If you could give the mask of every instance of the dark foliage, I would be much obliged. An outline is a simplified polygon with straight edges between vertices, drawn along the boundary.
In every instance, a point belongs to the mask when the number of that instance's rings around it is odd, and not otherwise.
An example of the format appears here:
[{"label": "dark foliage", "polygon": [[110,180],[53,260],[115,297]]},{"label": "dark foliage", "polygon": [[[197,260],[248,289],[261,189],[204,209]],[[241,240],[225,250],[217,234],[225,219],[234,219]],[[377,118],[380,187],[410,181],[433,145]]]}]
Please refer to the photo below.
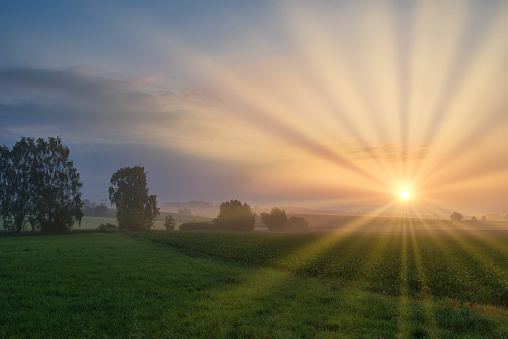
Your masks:
[{"label": "dark foliage", "polygon": [[172,215],[167,215],[164,220],[164,225],[165,229],[169,231],[173,231],[175,228],[176,224],[175,220]]},{"label": "dark foliage", "polygon": [[255,221],[255,214],[247,203],[242,204],[239,200],[230,200],[222,203],[220,207],[220,211],[216,219],[213,220],[213,222],[217,227],[218,230],[241,231],[251,231],[254,229]]},{"label": "dark foliage", "polygon": [[108,210],[106,205],[100,205],[93,207],[94,208],[87,206],[83,207],[82,211],[85,216],[100,217],[108,217],[109,215]]},{"label": "dark foliage", "polygon": [[453,212],[450,216],[450,220],[453,221],[461,221],[463,217],[461,213],[455,212]]},{"label": "dark foliage", "polygon": [[68,148],[62,144],[60,137],[51,137],[46,140],[41,138],[37,139],[23,137],[11,150],[4,146],[0,147],[0,212],[3,222],[3,226],[8,230],[19,232],[29,224],[33,230],[40,230],[48,232],[63,232],[71,228],[75,221],[80,222],[83,215],[80,189],[82,185],[79,179],[79,174],[68,157],[70,152]]},{"label": "dark foliage", "polygon": [[308,231],[310,227],[309,223],[306,219],[299,217],[291,216],[288,221],[290,231],[299,232],[301,232]]},{"label": "dark foliage", "polygon": [[261,213],[261,220],[267,227],[270,231],[285,232],[301,232],[309,230],[309,222],[303,218],[299,217],[293,216],[288,219],[286,214],[284,210],[274,206],[270,213]]},{"label": "dark foliage", "polygon": [[267,227],[271,231],[287,231],[289,225],[287,216],[284,210],[277,207],[273,207],[270,213],[260,213],[260,217],[262,221]]},{"label": "dark foliage", "polygon": [[143,167],[136,166],[134,167],[126,167],[119,170],[112,175],[110,182],[112,186],[109,187],[109,198],[112,204],[115,204],[117,209],[117,216],[118,224],[120,229],[134,230],[138,231],[143,230],[148,230],[153,227],[153,223],[159,214],[159,208],[157,208],[156,195],[148,195],[148,189],[147,185],[146,174]]},{"label": "dark foliage", "polygon": [[178,212],[176,213],[181,214],[188,215],[192,215],[192,211],[190,209],[186,208],[178,208]]},{"label": "dark foliage", "polygon": [[102,223],[97,227],[97,231],[99,232],[106,233],[115,233],[119,231],[119,229],[117,225],[109,223]]}]

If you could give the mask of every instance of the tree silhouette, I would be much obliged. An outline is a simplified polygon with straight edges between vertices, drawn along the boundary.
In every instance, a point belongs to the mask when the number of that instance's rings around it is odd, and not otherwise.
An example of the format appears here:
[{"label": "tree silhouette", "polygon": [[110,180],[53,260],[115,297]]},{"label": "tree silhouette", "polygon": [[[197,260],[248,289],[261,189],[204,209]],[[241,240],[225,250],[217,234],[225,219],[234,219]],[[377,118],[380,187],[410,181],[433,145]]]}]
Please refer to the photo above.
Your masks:
[{"label": "tree silhouette", "polygon": [[284,210],[277,207],[273,207],[270,213],[260,213],[260,217],[262,221],[267,227],[271,231],[286,231],[288,227],[288,221],[287,216]]},{"label": "tree silhouette", "polygon": [[254,229],[255,221],[255,214],[247,203],[242,204],[239,200],[230,200],[221,204],[219,213],[216,219],[213,220],[213,222],[217,227],[217,229],[225,230],[244,231],[251,231]]},{"label": "tree silhouette", "polygon": [[455,212],[453,212],[450,216],[451,221],[461,221],[463,217],[461,213]]},{"label": "tree silhouette", "polygon": [[111,204],[115,204],[117,209],[117,216],[118,224],[120,229],[135,230],[148,230],[153,227],[153,223],[159,214],[159,208],[157,208],[156,195],[148,195],[148,189],[144,167],[136,166],[134,167],[126,167],[119,170],[112,175],[110,182],[112,186],[109,187],[109,197]]},{"label": "tree silhouette", "polygon": [[167,215],[165,218],[164,225],[166,230],[173,231],[175,228],[176,224],[175,220],[172,215]]},{"label": "tree silhouette", "polygon": [[308,231],[310,227],[308,222],[305,218],[293,216],[288,219],[289,229],[292,231],[300,232],[304,231]]},{"label": "tree silhouette", "polygon": [[24,137],[10,150],[3,145],[0,149],[0,213],[2,217],[4,228],[19,232],[29,223],[33,230],[39,229],[43,231],[54,232],[68,231],[76,220],[80,223],[83,215],[80,189],[82,185],[79,179],[79,174],[69,158],[70,150],[62,144],[60,137],[51,137],[46,140],[42,138],[37,139]]}]

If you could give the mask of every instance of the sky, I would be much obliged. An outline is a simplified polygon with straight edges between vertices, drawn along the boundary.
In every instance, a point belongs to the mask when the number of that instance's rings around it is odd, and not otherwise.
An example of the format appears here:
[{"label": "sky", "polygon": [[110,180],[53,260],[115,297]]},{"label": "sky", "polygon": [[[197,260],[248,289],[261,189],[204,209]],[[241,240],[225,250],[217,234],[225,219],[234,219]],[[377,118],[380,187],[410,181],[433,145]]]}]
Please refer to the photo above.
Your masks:
[{"label": "sky", "polygon": [[[332,1],[230,1],[44,1],[4,0],[0,4],[0,144],[11,147],[22,137],[61,136],[81,177],[83,197],[96,202],[107,198],[110,176],[121,167],[141,165],[146,169],[150,194],[156,194],[158,202],[200,200],[215,203],[237,198],[254,206],[289,206],[377,213],[406,211],[423,216],[448,216],[454,211],[479,217],[488,213],[508,214],[508,0]],[[409,192],[409,199],[399,198],[403,191]]]}]

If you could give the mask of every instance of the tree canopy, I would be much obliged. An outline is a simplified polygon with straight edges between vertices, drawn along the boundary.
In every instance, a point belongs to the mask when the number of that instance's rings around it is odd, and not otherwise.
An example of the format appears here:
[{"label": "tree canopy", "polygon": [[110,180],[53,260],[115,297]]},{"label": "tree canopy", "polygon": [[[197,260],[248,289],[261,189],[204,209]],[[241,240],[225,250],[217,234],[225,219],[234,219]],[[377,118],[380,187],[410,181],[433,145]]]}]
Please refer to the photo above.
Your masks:
[{"label": "tree canopy", "polygon": [[273,207],[270,213],[261,213],[260,216],[261,220],[267,227],[271,231],[286,231],[288,227],[288,219],[285,210],[277,207]]},{"label": "tree canopy", "polygon": [[255,224],[255,214],[247,203],[242,204],[239,200],[230,200],[221,204],[219,213],[216,219],[213,220],[213,222],[217,227],[217,229],[225,230],[240,231],[253,231]]},{"label": "tree canopy", "polygon": [[450,220],[453,221],[461,221],[463,217],[461,213],[455,212],[453,212],[450,216]]},{"label": "tree canopy", "polygon": [[175,229],[176,223],[175,219],[171,215],[167,215],[164,220],[164,225],[165,229],[169,231],[173,231]]},{"label": "tree canopy", "polygon": [[309,222],[305,219],[301,217],[291,216],[288,221],[290,231],[299,232],[308,231],[310,227]]},{"label": "tree canopy", "polygon": [[281,209],[277,207],[273,207],[270,213],[261,213],[260,217],[262,221],[267,227],[271,231],[285,232],[286,231],[294,232],[309,231],[309,225],[308,221],[300,217],[292,216],[288,219],[284,209]]},{"label": "tree canopy", "polygon": [[68,231],[76,220],[80,223],[83,215],[80,189],[82,185],[77,171],[69,157],[70,152],[68,148],[62,144],[60,137],[51,137],[46,140],[42,138],[37,139],[24,137],[10,149],[5,146],[0,147],[0,211],[4,228],[14,231],[19,232],[30,223],[32,229],[53,232]]},{"label": "tree canopy", "polygon": [[156,195],[149,195],[144,167],[136,166],[134,167],[126,167],[119,170],[112,175],[109,190],[109,199],[111,203],[116,205],[117,211],[117,220],[120,229],[134,230],[138,231],[143,230],[149,230],[153,225],[154,220],[159,216],[159,209],[157,206]]}]

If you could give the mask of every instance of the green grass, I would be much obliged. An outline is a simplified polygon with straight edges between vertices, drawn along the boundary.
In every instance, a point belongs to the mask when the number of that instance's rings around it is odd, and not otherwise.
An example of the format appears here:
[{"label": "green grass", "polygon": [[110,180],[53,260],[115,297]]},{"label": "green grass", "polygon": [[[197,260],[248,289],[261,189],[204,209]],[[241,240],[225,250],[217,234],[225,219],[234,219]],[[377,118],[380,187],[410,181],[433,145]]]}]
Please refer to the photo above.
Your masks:
[{"label": "green grass", "polygon": [[397,296],[405,295],[417,298],[428,292],[433,296],[457,299],[463,302],[508,306],[508,234],[485,235],[473,234],[413,234],[405,232],[378,234],[356,232],[346,233],[272,234],[265,232],[246,234],[242,233],[164,232],[149,232],[136,235],[188,251],[200,253],[223,259],[274,268],[293,273],[302,277],[316,277],[326,280],[338,281],[344,286],[360,286],[366,290]]},{"label": "green grass", "polygon": [[[153,230],[164,230],[164,219],[166,215],[171,215],[175,218],[176,225],[177,230],[180,225],[185,222],[198,222],[200,221],[211,222],[211,218],[204,217],[191,215],[179,214],[175,213],[161,212],[158,218],[154,221],[154,225]],[[116,216],[110,217],[96,217],[86,216],[82,218],[81,228],[77,223],[72,228],[73,230],[88,229],[95,229],[102,223],[104,224],[108,223],[117,224]]]},{"label": "green grass", "polygon": [[[405,338],[420,337],[451,338],[504,337],[508,335],[508,313],[506,308],[480,305],[469,307],[449,298],[434,299],[430,294],[420,299],[405,295],[395,296],[367,291],[350,284],[342,284],[339,278],[312,278],[272,269],[263,264],[254,265],[241,258],[224,260],[217,255],[209,256],[187,246],[184,253],[167,245],[120,233],[113,234],[78,232],[62,235],[0,237],[0,338],[35,337],[41,338],[82,337],[88,338],[107,337],[123,338],[212,337],[268,337],[272,338],[309,337],[391,338],[399,336]],[[207,243],[211,233],[189,233],[198,248],[203,248],[202,243]],[[180,232],[148,232],[143,235],[156,235],[179,236]],[[224,243],[228,242],[227,237],[238,234],[220,234]],[[274,243],[281,243],[284,235],[274,237]],[[243,232],[242,237],[248,239],[255,234]],[[253,248],[244,248],[247,255]]]}]

